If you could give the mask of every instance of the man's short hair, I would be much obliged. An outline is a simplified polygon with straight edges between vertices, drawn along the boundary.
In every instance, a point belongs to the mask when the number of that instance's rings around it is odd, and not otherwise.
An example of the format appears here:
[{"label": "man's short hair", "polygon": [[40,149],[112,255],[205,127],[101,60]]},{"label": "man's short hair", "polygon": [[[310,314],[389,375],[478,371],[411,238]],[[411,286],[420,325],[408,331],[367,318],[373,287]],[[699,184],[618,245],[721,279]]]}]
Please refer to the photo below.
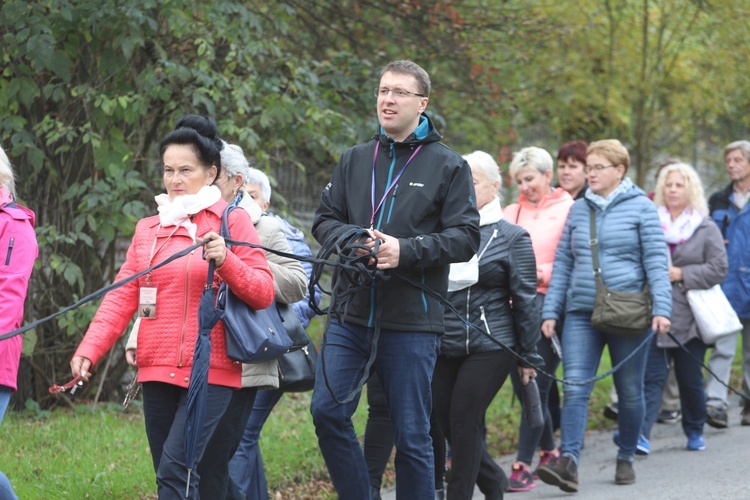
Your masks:
[{"label": "man's short hair", "polygon": [[398,74],[406,74],[414,76],[417,82],[418,89],[419,93],[425,96],[429,96],[431,88],[430,78],[427,72],[421,67],[415,63],[409,60],[399,60],[389,62],[381,71],[380,76],[382,77],[386,72],[390,72]]},{"label": "man's short hair", "polygon": [[724,157],[726,158],[727,154],[732,151],[736,150],[740,150],[746,159],[750,160],[750,141],[746,140],[738,140],[740,141],[735,141],[725,146],[724,151]]}]

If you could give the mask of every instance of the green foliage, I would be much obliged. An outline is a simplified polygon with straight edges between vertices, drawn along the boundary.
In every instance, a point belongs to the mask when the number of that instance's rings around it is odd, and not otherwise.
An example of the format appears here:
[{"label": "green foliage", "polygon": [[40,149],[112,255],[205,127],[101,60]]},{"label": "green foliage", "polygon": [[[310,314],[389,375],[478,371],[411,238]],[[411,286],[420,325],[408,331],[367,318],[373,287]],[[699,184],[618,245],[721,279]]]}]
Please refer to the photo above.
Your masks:
[{"label": "green foliage", "polygon": [[[224,138],[241,145],[263,171],[293,170],[300,182],[322,187],[343,149],[372,135],[376,125],[369,90],[377,80],[379,68],[391,59],[413,58],[429,71],[434,85],[428,110],[450,146],[462,153],[481,148],[505,163],[513,150],[533,144],[553,150],[566,139],[618,137],[631,149],[635,181],[645,184],[655,163],[664,156],[677,156],[697,164],[711,191],[724,181],[716,147],[745,134],[750,126],[750,76],[736,69],[745,66],[743,47],[750,45],[748,31],[722,29],[749,14],[746,2],[735,0],[713,3],[671,0],[595,0],[551,2],[511,0],[377,2],[288,0],[283,2],[210,0],[199,5],[188,0],[46,1],[7,0],[0,5],[0,142],[15,164],[20,201],[35,210],[41,250],[27,306],[30,320],[47,316],[113,280],[137,220],[154,212],[153,196],[163,190],[158,171],[158,143],[179,116],[189,113],[211,114],[218,120]],[[21,387],[24,396],[49,404],[40,372],[63,378],[69,358],[94,310],[93,305],[36,329],[26,349],[35,368]],[[105,393],[114,389],[114,381],[105,383]]]}]

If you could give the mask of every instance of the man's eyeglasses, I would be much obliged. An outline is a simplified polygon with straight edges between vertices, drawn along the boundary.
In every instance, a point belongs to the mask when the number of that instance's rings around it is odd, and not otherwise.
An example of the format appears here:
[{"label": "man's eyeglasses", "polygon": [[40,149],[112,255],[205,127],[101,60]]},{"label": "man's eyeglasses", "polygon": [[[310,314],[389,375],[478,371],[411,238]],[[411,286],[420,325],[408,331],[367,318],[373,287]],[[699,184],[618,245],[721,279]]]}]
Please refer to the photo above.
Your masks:
[{"label": "man's eyeglasses", "polygon": [[422,94],[421,94],[400,89],[391,89],[383,87],[375,88],[373,94],[376,98],[382,96],[384,97],[388,95],[389,92],[391,92],[395,98],[404,98],[408,96],[428,97]]},{"label": "man's eyeglasses", "polygon": [[588,165],[584,166],[584,169],[585,173],[590,173],[588,172],[594,171],[598,173],[607,168],[614,167],[616,166],[612,164],[608,165],[604,165],[598,164],[596,165]]}]

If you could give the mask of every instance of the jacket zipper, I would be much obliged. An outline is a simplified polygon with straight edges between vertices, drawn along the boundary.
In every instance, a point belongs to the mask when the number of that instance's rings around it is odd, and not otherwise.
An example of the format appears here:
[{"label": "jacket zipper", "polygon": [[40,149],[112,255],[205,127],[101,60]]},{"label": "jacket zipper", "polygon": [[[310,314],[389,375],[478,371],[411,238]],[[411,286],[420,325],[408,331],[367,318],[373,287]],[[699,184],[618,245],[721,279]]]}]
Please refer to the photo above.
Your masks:
[{"label": "jacket zipper", "polygon": [[[498,231],[496,228],[483,249],[477,257],[477,266],[480,260],[489,247],[492,241],[497,237]],[[470,286],[467,292],[466,319],[467,322],[470,322],[470,294],[471,288]],[[470,336],[470,328],[467,324],[466,329],[466,355],[470,354],[469,346]],[[487,325],[483,306],[480,306],[481,314],[481,320],[484,321],[486,329],[489,334],[489,328]]]},{"label": "jacket zipper", "polygon": [[[466,302],[466,323],[470,323],[470,297],[471,287],[469,287],[467,291]],[[466,355],[470,354],[469,348],[471,328],[469,324],[467,324],[466,327],[466,342],[465,340]]]},{"label": "jacket zipper", "polygon": [[483,323],[485,328],[485,330],[490,336],[492,335],[488,323],[486,319],[485,311],[483,306],[480,306],[480,308],[481,314],[480,319]]},{"label": "jacket zipper", "polygon": [[186,264],[185,283],[185,293],[184,312],[180,344],[179,353],[178,368],[183,366],[184,347],[187,317],[188,304],[189,278],[189,274],[190,264],[194,251],[188,255],[188,259]]},{"label": "jacket zipper", "polygon": [[7,267],[10,263],[11,256],[14,244],[15,238],[10,238],[8,246],[8,250],[5,262],[5,264]]},{"label": "jacket zipper", "polygon": [[396,184],[396,185],[391,196],[391,202],[388,214],[386,221],[386,223],[389,223],[391,219],[392,212],[395,204],[397,193],[400,184]]}]

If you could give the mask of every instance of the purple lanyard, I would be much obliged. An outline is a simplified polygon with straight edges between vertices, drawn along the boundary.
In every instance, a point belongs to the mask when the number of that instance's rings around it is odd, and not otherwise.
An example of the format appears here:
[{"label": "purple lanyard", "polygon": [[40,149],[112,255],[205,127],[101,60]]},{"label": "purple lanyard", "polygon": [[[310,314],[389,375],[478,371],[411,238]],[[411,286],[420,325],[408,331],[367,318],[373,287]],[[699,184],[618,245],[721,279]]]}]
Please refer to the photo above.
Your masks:
[{"label": "purple lanyard", "polygon": [[421,144],[418,146],[398,173],[391,183],[386,189],[379,203],[375,206],[376,176],[376,163],[380,142],[378,141],[374,152],[372,172],[372,182],[371,199],[372,213],[370,221],[370,228],[373,228],[375,216],[381,207],[389,193],[397,183],[407,167],[416,155],[421,149],[423,145]]}]

